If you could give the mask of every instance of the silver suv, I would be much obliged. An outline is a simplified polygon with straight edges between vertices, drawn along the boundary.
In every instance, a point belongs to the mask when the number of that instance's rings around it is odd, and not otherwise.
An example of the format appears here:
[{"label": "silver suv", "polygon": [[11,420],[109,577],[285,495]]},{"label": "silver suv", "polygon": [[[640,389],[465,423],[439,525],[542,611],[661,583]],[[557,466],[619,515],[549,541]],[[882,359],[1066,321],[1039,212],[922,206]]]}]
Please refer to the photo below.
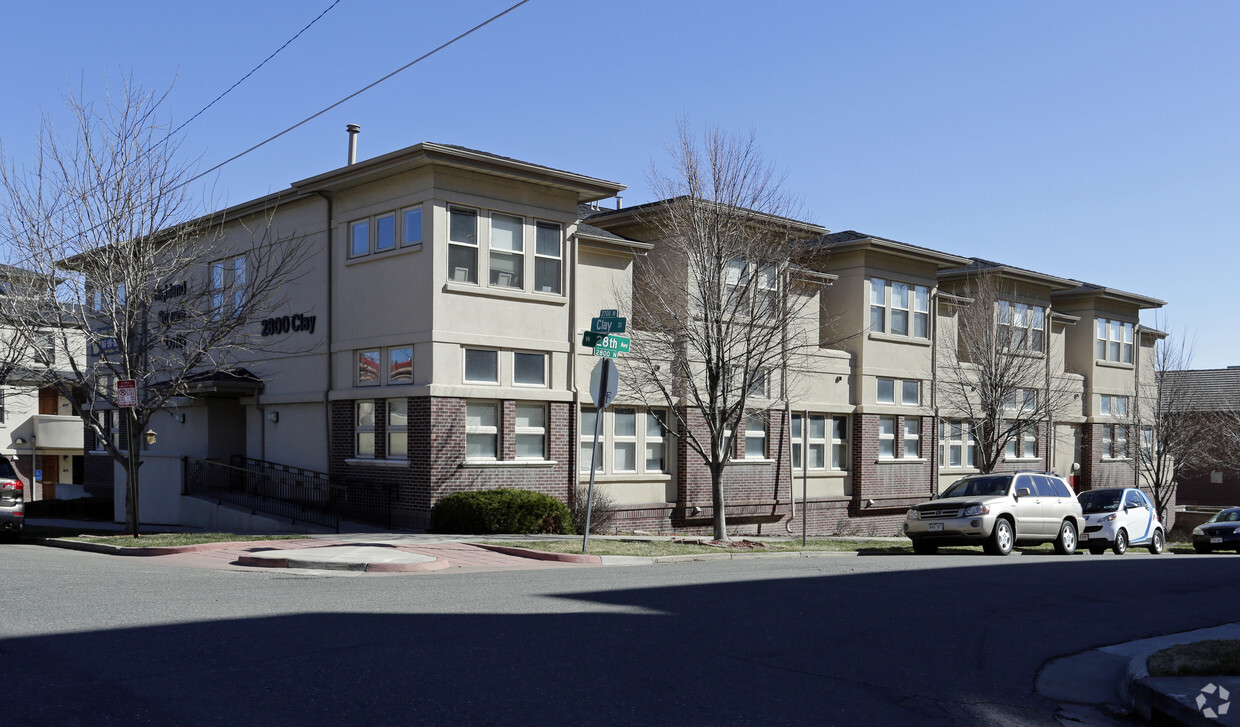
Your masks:
[{"label": "silver suv", "polygon": [[1074,552],[1084,524],[1081,505],[1064,480],[1057,475],[1046,473],[1018,472],[968,476],[952,484],[937,499],[913,507],[907,513],[903,531],[912,541],[915,554],[934,554],[941,545],[982,545],[987,554],[1008,555],[1015,544],[1038,544],[1053,541],[1057,552],[1066,555]]}]

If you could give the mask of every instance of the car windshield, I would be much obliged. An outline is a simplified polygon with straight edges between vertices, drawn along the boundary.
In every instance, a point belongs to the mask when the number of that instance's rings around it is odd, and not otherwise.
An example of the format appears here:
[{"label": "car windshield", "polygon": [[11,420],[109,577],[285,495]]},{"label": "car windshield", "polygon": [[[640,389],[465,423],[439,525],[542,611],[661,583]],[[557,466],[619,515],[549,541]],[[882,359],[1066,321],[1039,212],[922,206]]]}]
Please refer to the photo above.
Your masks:
[{"label": "car windshield", "polygon": [[1099,490],[1083,492],[1077,496],[1084,513],[1097,513],[1118,511],[1121,502],[1123,490]]},{"label": "car windshield", "polygon": [[998,476],[959,480],[948,488],[940,497],[944,498],[990,496],[1003,495],[1007,493],[1011,479],[1010,475]]},{"label": "car windshield", "polygon": [[19,478],[9,460],[4,458],[0,457],[0,478],[9,479],[19,479]]},{"label": "car windshield", "polygon": [[1226,510],[1223,510],[1213,516],[1207,523],[1224,522],[1233,522],[1240,521],[1240,509],[1230,509]]}]

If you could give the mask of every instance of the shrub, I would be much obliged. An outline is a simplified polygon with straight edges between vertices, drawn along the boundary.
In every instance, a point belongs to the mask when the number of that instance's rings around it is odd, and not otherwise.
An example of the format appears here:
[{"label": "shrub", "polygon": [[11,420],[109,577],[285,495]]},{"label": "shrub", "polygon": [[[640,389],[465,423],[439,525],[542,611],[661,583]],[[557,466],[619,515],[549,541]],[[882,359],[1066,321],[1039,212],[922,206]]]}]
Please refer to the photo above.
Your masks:
[{"label": "shrub", "polygon": [[504,533],[521,534],[574,534],[574,530],[571,516],[566,506],[554,497],[532,491],[516,489],[498,489],[455,493],[442,498],[433,508],[434,531],[441,533],[480,534]]},{"label": "shrub", "polygon": [[[590,514],[590,534],[604,534],[610,532],[618,509],[609,494],[603,489],[596,486],[594,491],[592,508]],[[588,494],[588,486],[577,486],[570,507],[574,529],[579,533],[584,532],[586,525],[586,514]]]}]

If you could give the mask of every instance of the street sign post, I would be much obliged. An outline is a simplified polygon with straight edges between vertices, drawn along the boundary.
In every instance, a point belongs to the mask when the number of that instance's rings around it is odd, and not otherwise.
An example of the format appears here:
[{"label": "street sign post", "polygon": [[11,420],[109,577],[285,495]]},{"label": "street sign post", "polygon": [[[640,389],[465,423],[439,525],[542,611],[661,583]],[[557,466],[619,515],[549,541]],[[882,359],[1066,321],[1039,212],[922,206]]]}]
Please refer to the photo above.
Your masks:
[{"label": "street sign post", "polygon": [[596,406],[594,440],[591,457],[589,487],[588,485],[586,521],[584,530],[582,552],[587,552],[592,511],[592,503],[603,411],[614,399],[618,392],[619,378],[618,370],[610,358],[603,358],[595,367],[591,375],[590,394]]}]

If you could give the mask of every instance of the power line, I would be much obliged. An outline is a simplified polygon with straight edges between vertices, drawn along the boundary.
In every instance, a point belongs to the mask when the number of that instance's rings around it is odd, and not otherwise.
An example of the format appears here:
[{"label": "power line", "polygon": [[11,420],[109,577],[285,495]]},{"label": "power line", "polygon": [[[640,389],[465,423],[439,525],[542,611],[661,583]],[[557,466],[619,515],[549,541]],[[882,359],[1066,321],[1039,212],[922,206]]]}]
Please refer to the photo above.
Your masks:
[{"label": "power line", "polygon": [[213,100],[167,135],[167,139],[173,137],[186,126],[246,80],[289,45],[337,5],[341,0],[334,0],[330,5],[291,38],[273,52],[266,58]]},{"label": "power line", "polygon": [[169,190],[173,191],[191,183],[260,148],[328,112],[442,50],[488,25],[530,1],[521,0],[510,7],[468,30],[362,88],[278,133],[231,157]]}]

